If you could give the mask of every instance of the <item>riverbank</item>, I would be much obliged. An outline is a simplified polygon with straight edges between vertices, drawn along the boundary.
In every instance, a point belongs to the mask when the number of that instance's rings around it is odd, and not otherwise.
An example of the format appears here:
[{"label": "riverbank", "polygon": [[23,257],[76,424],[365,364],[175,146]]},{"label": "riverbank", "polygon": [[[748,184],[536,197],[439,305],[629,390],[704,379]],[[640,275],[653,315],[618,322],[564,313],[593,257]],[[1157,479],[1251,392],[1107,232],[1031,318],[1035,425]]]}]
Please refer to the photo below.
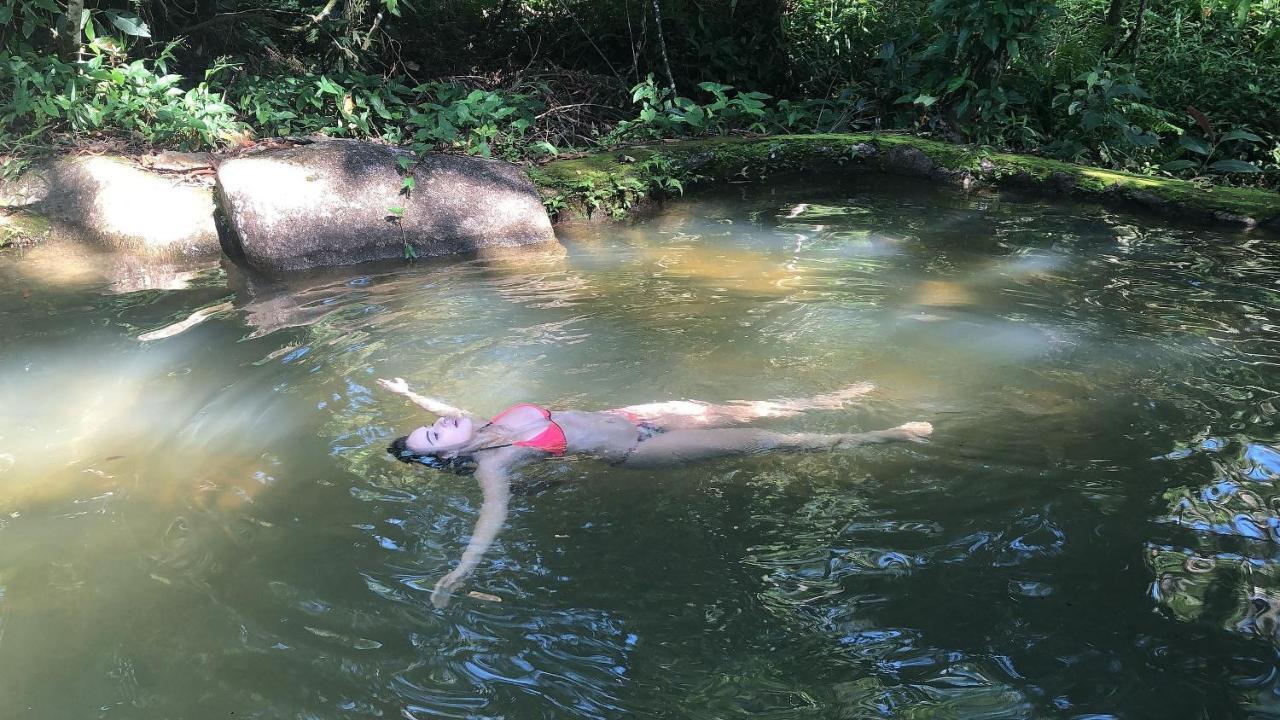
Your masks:
[{"label": "riverbank", "polygon": [[[711,184],[760,179],[779,172],[881,173],[919,177],[969,191],[1010,188],[1074,197],[1122,208],[1273,232],[1280,231],[1280,194],[1258,189],[1215,186],[1175,179],[1143,176],[972,146],[949,144],[906,135],[865,133],[732,137],[659,142],[589,153],[529,166],[527,170],[554,221],[588,218],[622,220],[643,206]],[[201,154],[201,162],[186,168],[157,163],[154,156],[66,158],[33,169],[17,180],[0,183],[0,206],[3,210],[0,244],[28,244],[61,229],[128,244],[155,245],[150,236],[129,237],[117,219],[124,217],[140,220],[155,212],[155,188],[182,194],[184,203],[166,203],[163,230],[167,237],[208,236],[215,215],[214,190],[218,166],[230,157]],[[88,167],[111,168],[112,182],[87,182]],[[126,178],[148,192],[121,192],[121,178]],[[156,224],[139,222],[128,225],[146,228]],[[115,218],[109,228],[103,218]]]},{"label": "riverbank", "polygon": [[922,177],[968,190],[1008,187],[1076,197],[1113,206],[1150,211],[1197,220],[1280,230],[1280,194],[1258,189],[1207,185],[1183,180],[1144,176],[973,146],[942,143],[908,135],[868,133],[770,136],[754,138],[735,137],[655,143],[549,162],[530,173],[548,198],[548,207],[563,216],[604,215],[623,218],[633,207],[663,194],[682,192],[697,183],[758,179],[774,173],[816,169],[839,172],[873,172]]}]

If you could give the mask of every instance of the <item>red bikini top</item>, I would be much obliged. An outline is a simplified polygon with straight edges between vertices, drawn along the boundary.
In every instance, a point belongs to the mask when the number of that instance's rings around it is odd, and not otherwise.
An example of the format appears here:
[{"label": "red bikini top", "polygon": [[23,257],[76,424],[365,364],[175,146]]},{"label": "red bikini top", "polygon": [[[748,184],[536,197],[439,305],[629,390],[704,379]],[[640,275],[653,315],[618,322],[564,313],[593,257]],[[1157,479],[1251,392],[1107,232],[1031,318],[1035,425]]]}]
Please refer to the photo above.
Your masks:
[{"label": "red bikini top", "polygon": [[514,412],[528,408],[537,411],[539,415],[549,423],[545,429],[534,437],[527,440],[516,441],[510,444],[515,446],[530,447],[544,451],[554,456],[561,456],[565,454],[567,449],[567,441],[562,428],[552,419],[550,411],[540,406],[527,403],[519,403],[508,408],[493,417],[489,424],[497,424],[505,417]]}]

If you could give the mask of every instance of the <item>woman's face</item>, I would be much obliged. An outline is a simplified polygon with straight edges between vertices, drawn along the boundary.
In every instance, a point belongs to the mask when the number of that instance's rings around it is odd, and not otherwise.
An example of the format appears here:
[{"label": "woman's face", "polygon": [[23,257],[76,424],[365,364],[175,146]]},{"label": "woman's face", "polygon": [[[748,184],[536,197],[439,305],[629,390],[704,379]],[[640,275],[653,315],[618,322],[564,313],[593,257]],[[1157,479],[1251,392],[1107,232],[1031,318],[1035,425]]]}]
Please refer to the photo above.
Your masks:
[{"label": "woman's face", "polygon": [[406,447],[414,453],[425,454],[444,452],[463,446],[472,439],[474,432],[473,422],[467,417],[441,417],[433,425],[419,428],[413,431],[406,440]]}]

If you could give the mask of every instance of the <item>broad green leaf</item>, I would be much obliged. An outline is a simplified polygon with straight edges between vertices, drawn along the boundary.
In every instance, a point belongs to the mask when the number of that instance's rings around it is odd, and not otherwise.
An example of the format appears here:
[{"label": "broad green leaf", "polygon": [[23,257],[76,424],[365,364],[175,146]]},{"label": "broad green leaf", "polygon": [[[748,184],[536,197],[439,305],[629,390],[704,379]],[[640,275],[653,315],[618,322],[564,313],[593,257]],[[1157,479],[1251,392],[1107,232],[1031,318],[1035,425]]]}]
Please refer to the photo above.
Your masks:
[{"label": "broad green leaf", "polygon": [[926,107],[930,106],[936,102],[938,97],[922,93],[917,96],[912,102],[914,104]]},{"label": "broad green leaf", "polygon": [[388,120],[393,119],[393,115],[391,113],[386,107],[382,100],[376,95],[369,95],[367,99],[374,112],[380,117]]},{"label": "broad green leaf", "polygon": [[332,81],[327,78],[328,77],[323,75],[317,80],[317,84],[321,92],[337,96],[341,96],[345,94],[343,89]]},{"label": "broad green leaf", "polygon": [[1125,139],[1131,144],[1140,147],[1150,147],[1158,145],[1159,139],[1155,134],[1136,130],[1131,127],[1126,127],[1124,134]]},{"label": "broad green leaf", "polygon": [[146,24],[141,18],[134,14],[129,12],[106,12],[112,24],[127,35],[150,38],[150,30]]},{"label": "broad green leaf", "polygon": [[1211,147],[1204,141],[1198,138],[1185,135],[1179,138],[1178,145],[1192,152],[1205,156],[1209,156],[1212,151]]},{"label": "broad green leaf", "polygon": [[402,191],[413,191],[416,187],[416,179],[412,176],[405,176],[402,180]]},{"label": "broad green leaf", "polygon": [[1251,143],[1262,142],[1262,138],[1257,135],[1241,129],[1234,129],[1223,134],[1221,139],[1224,141],[1229,140],[1243,140]]},{"label": "broad green leaf", "polygon": [[1227,159],[1215,162],[1209,165],[1209,169],[1219,172],[1232,173],[1247,173],[1252,174],[1261,172],[1260,168],[1251,163],[1234,159]]},{"label": "broad green leaf", "polygon": [[995,52],[999,44],[999,37],[997,32],[993,29],[990,28],[984,31],[982,40],[989,49],[990,51]]},{"label": "broad green leaf", "polygon": [[1161,165],[1161,169],[1170,172],[1179,172],[1190,169],[1199,167],[1200,163],[1190,160],[1175,160]]}]

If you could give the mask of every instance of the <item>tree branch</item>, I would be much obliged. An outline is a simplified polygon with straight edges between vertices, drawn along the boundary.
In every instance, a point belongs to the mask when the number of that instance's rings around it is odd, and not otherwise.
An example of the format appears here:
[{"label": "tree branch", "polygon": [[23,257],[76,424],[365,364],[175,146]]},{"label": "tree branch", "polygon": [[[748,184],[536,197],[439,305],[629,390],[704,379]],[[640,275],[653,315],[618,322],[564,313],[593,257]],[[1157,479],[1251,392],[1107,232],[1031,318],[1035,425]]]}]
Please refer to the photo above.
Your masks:
[{"label": "tree branch", "polygon": [[174,35],[188,35],[212,26],[233,22],[239,19],[258,16],[264,20],[264,24],[279,28],[290,28],[290,25],[272,19],[270,14],[281,14],[292,15],[296,14],[287,11],[264,8],[251,9],[220,14],[206,20],[175,31]]},{"label": "tree branch", "polygon": [[666,44],[662,26],[662,19],[659,1],[653,0],[653,6],[655,13],[655,21],[663,66],[673,97],[678,95],[674,78],[669,63]]}]

